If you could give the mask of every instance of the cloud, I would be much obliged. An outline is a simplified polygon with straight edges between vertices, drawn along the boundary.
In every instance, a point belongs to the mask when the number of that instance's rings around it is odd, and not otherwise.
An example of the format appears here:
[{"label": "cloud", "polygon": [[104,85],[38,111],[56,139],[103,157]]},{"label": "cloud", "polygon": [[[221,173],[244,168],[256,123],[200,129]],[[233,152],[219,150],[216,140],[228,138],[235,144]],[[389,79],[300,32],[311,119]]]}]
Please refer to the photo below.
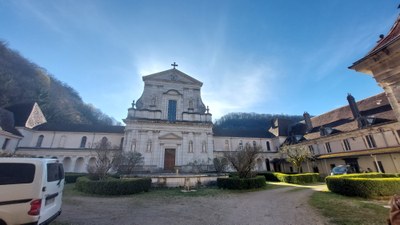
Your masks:
[{"label": "cloud", "polygon": [[251,111],[251,109],[266,103],[272,99],[277,90],[275,89],[278,87],[277,80],[278,71],[268,64],[251,60],[240,63],[240,66],[232,66],[222,71],[218,71],[210,77],[210,82],[206,84],[203,90],[203,101],[210,106],[210,111],[215,119],[219,118],[224,115],[231,112],[246,111]]}]

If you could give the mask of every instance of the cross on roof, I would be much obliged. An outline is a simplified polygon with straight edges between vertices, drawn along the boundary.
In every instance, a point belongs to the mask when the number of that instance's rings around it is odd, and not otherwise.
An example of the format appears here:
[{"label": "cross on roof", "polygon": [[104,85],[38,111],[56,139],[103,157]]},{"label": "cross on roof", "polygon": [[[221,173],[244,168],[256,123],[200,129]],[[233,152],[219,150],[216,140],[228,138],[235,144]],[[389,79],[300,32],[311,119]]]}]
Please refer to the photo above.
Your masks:
[{"label": "cross on roof", "polygon": [[175,61],[173,64],[170,65],[174,67],[173,68],[174,70],[176,66],[177,68],[178,64],[177,65]]}]

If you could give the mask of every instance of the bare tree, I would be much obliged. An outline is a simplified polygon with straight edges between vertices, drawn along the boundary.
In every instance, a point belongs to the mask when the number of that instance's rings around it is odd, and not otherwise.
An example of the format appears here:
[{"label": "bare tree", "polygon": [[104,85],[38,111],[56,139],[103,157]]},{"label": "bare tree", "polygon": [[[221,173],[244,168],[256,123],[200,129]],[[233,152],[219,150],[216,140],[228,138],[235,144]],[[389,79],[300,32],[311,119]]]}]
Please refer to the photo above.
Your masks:
[{"label": "bare tree", "polygon": [[256,163],[256,159],[259,154],[261,151],[262,147],[258,145],[252,145],[248,143],[243,147],[239,147],[236,151],[226,152],[225,151],[224,157],[229,161],[233,168],[237,171],[240,178],[247,178],[252,177],[253,174],[251,172],[253,169]]},{"label": "bare tree", "polygon": [[144,159],[144,158],[141,153],[137,152],[130,151],[128,152],[120,152],[116,158],[115,165],[118,172],[122,174],[131,174],[133,173],[135,168],[139,166],[143,165]]},{"label": "bare tree", "polygon": [[301,173],[300,172],[300,169],[303,162],[310,158],[311,158],[311,154],[309,150],[306,146],[299,146],[285,145],[280,148],[280,152],[285,156],[286,156],[286,160],[289,162],[296,168],[297,172]]},{"label": "bare tree", "polygon": [[116,157],[118,153],[118,147],[114,146],[114,148],[109,141],[105,138],[104,138],[99,142],[94,144],[93,152],[96,154],[96,162],[92,165],[88,165],[87,168],[89,175],[92,179],[97,179],[102,180],[106,178],[108,172],[111,168],[116,166],[116,163],[118,163],[117,157]]},{"label": "bare tree", "polygon": [[213,159],[213,164],[215,169],[218,174],[223,173],[221,172],[225,172],[229,164],[228,160],[224,157],[217,157]]}]

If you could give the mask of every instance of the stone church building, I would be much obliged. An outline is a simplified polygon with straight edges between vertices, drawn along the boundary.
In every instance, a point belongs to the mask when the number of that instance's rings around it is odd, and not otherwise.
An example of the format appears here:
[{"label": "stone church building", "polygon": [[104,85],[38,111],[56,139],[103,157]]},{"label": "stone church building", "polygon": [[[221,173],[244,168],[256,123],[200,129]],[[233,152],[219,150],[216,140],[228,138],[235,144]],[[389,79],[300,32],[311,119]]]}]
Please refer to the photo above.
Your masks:
[{"label": "stone church building", "polygon": [[201,91],[202,83],[197,80],[174,68],[169,70],[143,77],[144,85],[144,89],[142,95],[136,102],[132,103],[132,107],[128,111],[128,115],[124,122],[126,123],[123,147],[124,151],[136,151],[143,154],[146,167],[163,168],[166,170],[173,170],[176,165],[185,165],[195,160],[206,162],[213,157],[213,146],[212,123],[211,115],[201,99]]},{"label": "stone church building", "polygon": [[1,130],[0,137],[0,143],[3,151],[13,152],[36,156],[57,158],[63,161],[66,172],[86,172],[86,166],[96,162],[96,156],[93,147],[102,140],[108,140],[117,151],[132,151],[141,153],[144,158],[144,171],[152,172],[173,171],[177,169],[188,172],[192,169],[192,165],[203,165],[212,170],[212,161],[214,157],[221,156],[227,151],[234,151],[247,143],[261,145],[262,152],[257,160],[256,170],[270,170],[279,157],[278,148],[285,139],[267,132],[261,137],[237,137],[213,136],[212,114],[202,100],[201,95],[202,82],[178,70],[174,68],[147,76],[143,76],[144,88],[143,93],[137,101],[133,101],[132,105],[128,110],[127,117],[123,120],[127,126],[76,125],[72,124],[66,125],[46,123],[45,117],[36,103],[18,105],[4,109],[0,113],[4,118],[0,123]]}]

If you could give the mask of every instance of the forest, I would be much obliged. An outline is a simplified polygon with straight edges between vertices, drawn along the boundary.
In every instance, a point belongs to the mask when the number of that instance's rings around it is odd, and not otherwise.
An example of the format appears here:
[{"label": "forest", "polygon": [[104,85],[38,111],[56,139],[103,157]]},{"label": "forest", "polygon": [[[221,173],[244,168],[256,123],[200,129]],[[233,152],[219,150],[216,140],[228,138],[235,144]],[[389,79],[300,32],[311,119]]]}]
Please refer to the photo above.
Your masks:
[{"label": "forest", "polygon": [[56,78],[44,69],[25,58],[15,50],[10,49],[5,41],[0,41],[0,107],[7,107],[16,104],[37,102],[41,108],[48,122],[51,123],[94,124],[105,125],[111,125],[116,123],[116,120],[106,115],[100,110],[90,104],[84,103],[76,90]]},{"label": "forest", "polygon": [[214,122],[213,133],[217,136],[245,137],[262,137],[264,138],[271,137],[272,134],[268,132],[268,131],[271,126],[271,121],[276,118],[280,118],[289,120],[293,122],[293,124],[299,121],[303,120],[303,117],[298,115],[271,114],[266,114],[248,113],[238,112],[240,113],[231,113],[224,116]]}]

